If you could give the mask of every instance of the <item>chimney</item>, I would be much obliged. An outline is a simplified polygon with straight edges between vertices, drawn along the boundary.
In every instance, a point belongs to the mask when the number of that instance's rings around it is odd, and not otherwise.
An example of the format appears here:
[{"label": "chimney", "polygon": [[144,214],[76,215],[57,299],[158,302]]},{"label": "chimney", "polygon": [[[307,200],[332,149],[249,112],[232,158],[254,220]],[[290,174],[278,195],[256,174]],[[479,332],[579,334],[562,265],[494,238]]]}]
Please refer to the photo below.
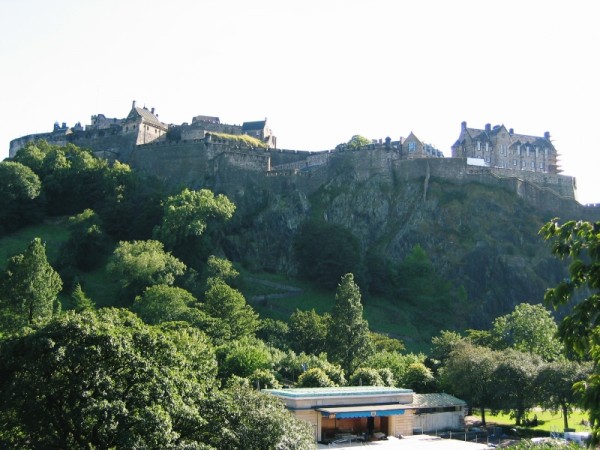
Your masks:
[{"label": "chimney", "polygon": [[137,101],[133,100],[132,104],[132,108],[133,110],[136,106],[136,102]]},{"label": "chimney", "polygon": [[492,124],[489,123],[485,124],[485,130],[486,132],[490,132],[491,130],[491,125]]},{"label": "chimney", "polygon": [[461,130],[466,130],[467,126],[467,122],[465,121],[464,120],[461,124]]},{"label": "chimney", "polygon": [[151,109],[151,113],[154,114],[155,113],[155,109],[153,106]]},{"label": "chimney", "polygon": [[544,133],[544,137],[546,140],[550,140],[550,133],[551,132],[547,131]]},{"label": "chimney", "polygon": [[509,134],[511,137],[514,133],[514,130],[515,129],[511,128],[509,130]]}]

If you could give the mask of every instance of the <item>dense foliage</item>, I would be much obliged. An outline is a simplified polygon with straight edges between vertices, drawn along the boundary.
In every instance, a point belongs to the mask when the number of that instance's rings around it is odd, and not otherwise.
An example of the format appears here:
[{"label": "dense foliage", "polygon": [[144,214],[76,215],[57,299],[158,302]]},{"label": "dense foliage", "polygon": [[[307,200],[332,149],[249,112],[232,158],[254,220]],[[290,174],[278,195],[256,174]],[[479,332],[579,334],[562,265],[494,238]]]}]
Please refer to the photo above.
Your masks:
[{"label": "dense foliage", "polygon": [[544,300],[555,307],[569,303],[574,299],[576,292],[583,291],[586,298],[573,306],[569,315],[563,319],[559,326],[559,335],[567,347],[581,357],[591,358],[595,365],[594,372],[584,381],[576,385],[583,398],[583,403],[590,414],[594,443],[600,443],[600,281],[600,222],[591,223],[571,221],[561,225],[556,221],[551,221],[545,225],[541,231],[545,239],[551,242],[552,252],[560,258],[570,258],[569,277],[547,292]]},{"label": "dense foliage", "polygon": [[[592,423],[598,430],[598,351],[599,224],[574,223],[546,225],[544,232],[558,256],[573,258],[569,279],[548,292],[547,300],[556,305],[567,302],[581,286],[587,296],[558,327],[550,311],[539,305],[519,304],[510,313],[489,321],[489,330],[444,331],[434,338],[430,355],[407,353],[401,340],[369,330],[359,288],[415,310],[430,324],[445,311],[444,325],[454,329],[466,304],[466,292],[439,276],[427,253],[418,245],[408,246],[404,259],[391,262],[373,250],[365,253],[350,230],[318,220],[301,224],[293,246],[299,273],[325,290],[337,286],[332,310],[298,309],[284,320],[261,319],[244,295],[247,282],[220,248],[219,257],[212,255],[211,230],[221,230],[237,207],[226,197],[207,190],[170,192],[159,181],[140,177],[126,165],[98,160],[89,151],[72,146],[58,147],[43,143],[28,144],[12,162],[0,163],[0,198],[1,235],[48,217],[66,224],[68,234],[53,268],[38,237],[8,260],[0,279],[0,446],[8,448],[69,448],[302,449],[313,447],[313,430],[290,415],[279,401],[256,390],[268,387],[373,385],[409,388],[419,393],[447,391],[484,412],[486,408],[511,412],[518,424],[535,405],[562,412],[566,429],[570,411],[582,402],[591,412]],[[116,285],[115,297],[104,303],[124,308],[96,308],[97,288],[88,290],[89,278]],[[555,335],[557,329],[571,355],[597,363],[569,360]]]}]

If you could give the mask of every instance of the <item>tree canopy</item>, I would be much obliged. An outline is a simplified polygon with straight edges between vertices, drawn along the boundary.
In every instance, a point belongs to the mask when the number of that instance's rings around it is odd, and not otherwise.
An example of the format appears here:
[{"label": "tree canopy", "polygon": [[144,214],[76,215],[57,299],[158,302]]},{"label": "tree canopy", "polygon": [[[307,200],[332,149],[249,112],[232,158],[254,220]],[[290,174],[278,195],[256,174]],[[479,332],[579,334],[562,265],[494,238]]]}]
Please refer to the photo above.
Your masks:
[{"label": "tree canopy", "polygon": [[600,316],[598,312],[600,308],[600,222],[569,221],[560,226],[557,220],[551,220],[540,231],[543,237],[550,242],[552,251],[558,258],[570,258],[569,277],[553,288],[548,289],[545,295],[545,302],[556,307],[568,304],[574,299],[577,292],[587,297],[572,306],[570,313],[559,324],[559,335],[569,350],[573,351],[582,357],[590,358],[595,364],[595,370],[585,381],[576,385],[582,395],[585,408],[589,411],[594,443],[600,443]]},{"label": "tree canopy", "polygon": [[335,303],[331,315],[331,319],[328,331],[328,355],[332,361],[340,364],[346,373],[352,373],[372,351],[373,347],[370,337],[368,323],[363,317],[363,310],[359,287],[355,284],[353,274],[349,273],[342,277],[335,296]]},{"label": "tree canopy", "polygon": [[62,288],[62,281],[59,275],[47,261],[44,245],[39,238],[35,238],[24,252],[10,258],[6,269],[0,278],[0,314],[4,330],[15,330],[24,326],[32,326],[48,321],[59,306],[57,296]]},{"label": "tree canopy", "polygon": [[85,448],[198,448],[197,443],[203,441],[198,429],[207,422],[198,403],[214,385],[216,363],[213,351],[202,333],[183,326],[159,329],[145,325],[131,313],[122,309],[102,309],[97,312],[68,313],[29,335],[0,342],[0,447],[25,449],[46,448],[78,449]]}]

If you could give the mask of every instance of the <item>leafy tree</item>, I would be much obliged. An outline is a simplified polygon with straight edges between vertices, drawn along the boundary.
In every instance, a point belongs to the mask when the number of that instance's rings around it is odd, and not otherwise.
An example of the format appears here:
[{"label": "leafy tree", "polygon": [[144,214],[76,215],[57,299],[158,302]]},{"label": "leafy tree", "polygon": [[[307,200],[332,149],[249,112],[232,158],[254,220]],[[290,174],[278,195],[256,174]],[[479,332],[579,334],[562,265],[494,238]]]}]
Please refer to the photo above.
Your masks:
[{"label": "leafy tree", "polygon": [[387,386],[380,374],[378,370],[372,368],[362,367],[357,369],[356,369],[354,373],[350,376],[348,381],[348,385],[353,386]]},{"label": "leafy tree", "polygon": [[20,163],[28,167],[32,170],[39,176],[42,172],[42,166],[45,158],[52,147],[46,142],[48,141],[41,140],[34,142],[28,142],[23,148],[19,149],[13,159],[13,161]]},{"label": "leafy tree", "polygon": [[161,202],[164,197],[164,184],[155,178],[137,172],[133,172],[129,166],[116,161],[113,165],[104,172],[105,195],[95,209],[101,218],[106,233],[116,240],[128,241],[135,240],[146,240],[152,238],[153,229],[160,223],[163,213]]},{"label": "leafy tree", "polygon": [[208,284],[216,280],[220,280],[230,285],[238,278],[239,272],[235,269],[230,261],[226,259],[219,258],[213,255],[210,255],[207,261]]},{"label": "leafy tree", "polygon": [[37,205],[35,200],[40,195],[41,189],[41,182],[39,178],[29,167],[17,162],[8,161],[4,161],[0,163],[0,235],[13,231],[37,219],[39,215],[35,210]]},{"label": "leafy tree", "polygon": [[577,387],[583,398],[583,405],[588,410],[592,429],[592,439],[595,444],[600,443],[600,319],[598,313],[600,309],[600,222],[569,221],[561,225],[554,219],[545,225],[539,232],[551,243],[552,253],[561,258],[570,258],[569,278],[564,280],[555,287],[547,290],[545,297],[546,302],[555,307],[568,304],[574,299],[576,293],[582,293],[586,298],[573,306],[570,312],[559,325],[559,336],[569,350],[576,352],[579,356],[590,358],[595,364],[594,372],[582,383],[578,383]]},{"label": "leafy tree", "polygon": [[82,289],[80,284],[77,283],[71,294],[71,303],[73,308],[76,312],[80,312],[94,310],[95,306],[94,302],[88,297]]},{"label": "leafy tree", "polygon": [[62,288],[62,282],[60,276],[47,261],[44,245],[39,238],[35,238],[28,246],[24,252],[10,258],[5,271],[0,279],[0,301],[3,326],[7,330],[15,330],[21,327],[36,325],[48,321],[60,305],[57,300],[57,296]]},{"label": "leafy tree", "polygon": [[314,448],[314,434],[310,425],[297,419],[288,411],[280,400],[271,395],[260,393],[255,390],[237,386],[214,394],[201,400],[201,410],[206,416],[212,418],[199,430],[202,434],[202,441],[219,450],[229,450],[233,449],[256,450],[274,449],[281,450],[302,450]]},{"label": "leafy tree", "polygon": [[69,218],[68,225],[70,235],[68,240],[61,249],[61,264],[63,267],[68,266],[72,266],[85,271],[93,269],[107,255],[110,241],[102,230],[100,219],[92,209],[86,209],[85,211]]},{"label": "leafy tree", "polygon": [[258,315],[246,301],[243,295],[237,290],[229,286],[221,280],[218,279],[211,283],[204,297],[204,303],[202,307],[204,311],[214,318],[219,319],[221,324],[220,328],[216,330],[217,334],[212,336],[219,342],[234,340],[253,335],[259,326]]},{"label": "leafy tree", "polygon": [[272,371],[264,369],[257,369],[249,376],[250,386],[254,386],[258,389],[277,389],[281,387],[281,385],[275,376]]},{"label": "leafy tree", "polygon": [[555,360],[563,350],[561,344],[555,336],[558,328],[550,312],[540,304],[536,305],[523,303],[516,306],[512,313],[495,319],[491,332],[492,340],[496,342],[500,349],[507,348],[513,348],[520,351],[536,354],[547,360]]},{"label": "leafy tree", "polygon": [[158,324],[164,322],[186,320],[189,316],[189,311],[192,305],[196,303],[196,300],[191,293],[178,287],[163,285],[154,285],[147,288],[141,296],[136,297],[135,301],[131,309],[146,323],[151,324]]},{"label": "leafy tree", "polygon": [[405,347],[402,341],[398,339],[394,338],[382,333],[372,332],[370,334],[372,342],[376,351],[384,351],[397,352],[404,351]]},{"label": "leafy tree", "polygon": [[536,395],[535,382],[540,369],[542,365],[542,361],[540,357],[534,354],[521,352],[513,349],[508,349],[499,353],[499,358],[494,370],[492,377],[496,383],[494,409],[498,409],[513,415],[517,425],[521,425],[522,420],[530,409],[538,403],[538,399]]},{"label": "leafy tree", "polygon": [[50,448],[72,449],[93,448],[202,448],[203,437],[199,428],[212,418],[201,411],[199,402],[215,384],[216,363],[213,351],[202,333],[183,326],[159,329],[144,325],[134,314],[122,309],[102,309],[97,312],[87,311],[80,314],[69,312],[40,329],[25,336],[2,341],[0,345],[0,447],[27,449]]},{"label": "leafy tree", "polygon": [[447,359],[456,346],[463,342],[463,338],[459,333],[446,330],[442,330],[439,336],[432,337],[432,348],[427,363],[428,367],[432,368],[433,372],[437,375],[441,367],[446,364]]},{"label": "leafy tree", "polygon": [[367,138],[360,135],[353,135],[348,142],[340,144],[335,149],[343,149],[356,150],[371,144],[373,142]]},{"label": "leafy tree", "polygon": [[368,323],[363,317],[363,310],[359,287],[355,284],[353,274],[349,273],[343,276],[336,292],[334,305],[327,338],[328,342],[328,355],[332,361],[340,364],[346,373],[351,373],[365,359],[372,353],[373,347],[369,333]]},{"label": "leafy tree", "polygon": [[442,371],[441,379],[442,385],[452,393],[474,407],[480,408],[482,421],[485,426],[485,410],[493,405],[495,388],[493,376],[499,356],[491,349],[474,345],[467,341],[460,341],[453,345],[452,349],[446,358]]},{"label": "leafy tree", "polygon": [[285,378],[294,381],[298,379],[301,374],[313,368],[320,368],[335,385],[342,386],[346,384],[345,374],[343,370],[339,365],[330,363],[327,359],[327,355],[323,353],[319,355],[312,355],[304,353],[297,354],[290,349],[279,362],[278,372]]},{"label": "leafy tree", "polygon": [[411,389],[416,392],[423,393],[435,392],[436,385],[435,384],[435,378],[429,368],[424,363],[418,362],[410,364],[404,377],[404,387]]},{"label": "leafy tree", "polygon": [[409,378],[410,371],[409,369],[412,364],[417,363],[423,363],[425,359],[425,355],[408,354],[404,355],[394,351],[378,351],[380,352],[375,352],[368,356],[361,365],[363,367],[371,367],[380,371],[386,369],[391,371],[396,387],[408,387],[408,385],[411,381]]},{"label": "leafy tree", "polygon": [[287,323],[283,321],[267,318],[261,320],[256,335],[260,339],[269,345],[273,346],[282,350],[286,350],[289,348],[288,339],[289,328]]},{"label": "leafy tree", "polygon": [[125,298],[129,299],[141,293],[145,287],[160,284],[173,285],[177,276],[182,276],[187,266],[169,253],[164,251],[162,242],[149,241],[120,242],[110,258],[107,269],[110,274],[116,277],[124,290]]},{"label": "leafy tree", "polygon": [[270,370],[272,366],[272,361],[270,353],[268,349],[264,343],[257,339],[253,338],[233,341],[218,348],[217,353],[219,364],[219,375],[221,379],[226,379],[235,376],[245,378],[249,377],[258,370]]},{"label": "leafy tree", "polygon": [[288,340],[290,346],[294,351],[299,352],[303,351],[306,353],[318,355],[326,350],[326,345],[328,325],[330,318],[329,314],[320,315],[313,310],[309,311],[302,311],[297,309],[290,317]]},{"label": "leafy tree", "polygon": [[564,428],[568,429],[568,418],[574,405],[580,401],[580,397],[573,388],[576,383],[584,381],[592,372],[592,365],[588,363],[581,363],[564,359],[560,359],[543,365],[536,378],[535,385],[539,393],[540,405],[555,412],[560,410],[564,421]]},{"label": "leafy tree", "polygon": [[316,283],[321,286],[328,288],[334,288],[344,274],[351,272],[355,272],[359,269],[360,257],[360,243],[350,230],[339,225],[317,222],[307,222],[301,226],[297,233],[293,245],[294,254],[298,265],[299,276]]},{"label": "leafy tree", "polygon": [[323,369],[318,367],[314,367],[306,371],[299,376],[297,386],[300,387],[332,387],[336,385],[328,376]]},{"label": "leafy tree", "polygon": [[186,189],[177,195],[168,197],[164,204],[164,216],[161,224],[155,231],[155,236],[169,248],[173,248],[185,242],[187,238],[203,235],[209,221],[215,219],[229,220],[235,211],[235,205],[225,196],[221,194],[215,196],[210,190],[204,189],[197,191]]}]

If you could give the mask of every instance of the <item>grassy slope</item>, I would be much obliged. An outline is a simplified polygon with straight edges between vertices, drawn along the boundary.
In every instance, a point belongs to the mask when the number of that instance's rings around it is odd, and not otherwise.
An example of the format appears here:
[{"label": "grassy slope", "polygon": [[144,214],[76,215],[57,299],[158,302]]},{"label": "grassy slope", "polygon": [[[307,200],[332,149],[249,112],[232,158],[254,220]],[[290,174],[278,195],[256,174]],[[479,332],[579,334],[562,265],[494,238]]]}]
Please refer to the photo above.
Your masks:
[{"label": "grassy slope", "polygon": [[[61,246],[69,237],[69,233],[64,224],[67,218],[56,218],[39,225],[30,226],[4,237],[0,238],[0,269],[5,269],[8,258],[24,251],[28,244],[36,237],[40,237],[46,245],[47,258],[51,265],[56,266],[58,261]],[[114,304],[118,287],[110,278],[104,269],[105,264],[101,263],[98,269],[87,273],[77,273],[76,275],[84,291],[99,307]],[[63,292],[61,296],[66,297],[69,293]]]},{"label": "grassy slope", "polygon": [[[528,427],[527,429],[531,430],[544,431],[549,432],[554,431],[563,432],[563,418],[561,413],[553,413],[549,411],[536,411],[529,414],[529,420],[533,419],[534,414],[538,416],[538,427]],[[590,427],[582,425],[583,420],[588,420],[588,414],[580,410],[575,410],[568,418],[569,427],[579,431],[590,431]],[[489,411],[486,411],[486,422],[488,425],[493,424],[509,427],[514,427],[514,419],[506,414],[493,414]]]},{"label": "grassy slope", "polygon": [[[304,290],[302,294],[280,299],[258,300],[252,301],[251,296],[277,293],[281,292],[274,288],[246,281],[241,289],[248,300],[261,316],[287,321],[289,317],[296,309],[307,310],[314,309],[321,314],[330,311],[333,306],[335,293],[318,289],[308,283],[272,274],[249,274],[242,271],[242,276],[249,276],[300,288]],[[403,340],[410,351],[426,353],[429,349],[429,337],[434,332],[426,326],[417,326],[414,319],[420,311],[411,310],[411,307],[399,308],[386,299],[372,297],[363,300],[365,317],[368,321],[372,330],[388,334]],[[7,258],[23,251],[34,237],[40,237],[45,244],[49,262],[54,265],[58,262],[60,246],[68,239],[69,234],[64,225],[65,219],[57,219],[43,224],[25,228],[5,237],[0,238],[0,269],[5,269]],[[76,273],[77,277],[84,291],[100,307],[114,304],[118,287],[104,270],[105,264],[101,262],[98,269],[85,273]]]},{"label": "grassy slope", "polygon": [[16,254],[23,252],[31,241],[36,237],[40,237],[46,245],[47,258],[51,264],[55,265],[59,256],[59,247],[69,238],[69,233],[63,224],[64,219],[57,219],[43,224],[24,228],[7,236],[0,238],[0,268],[5,269],[8,258]]}]

